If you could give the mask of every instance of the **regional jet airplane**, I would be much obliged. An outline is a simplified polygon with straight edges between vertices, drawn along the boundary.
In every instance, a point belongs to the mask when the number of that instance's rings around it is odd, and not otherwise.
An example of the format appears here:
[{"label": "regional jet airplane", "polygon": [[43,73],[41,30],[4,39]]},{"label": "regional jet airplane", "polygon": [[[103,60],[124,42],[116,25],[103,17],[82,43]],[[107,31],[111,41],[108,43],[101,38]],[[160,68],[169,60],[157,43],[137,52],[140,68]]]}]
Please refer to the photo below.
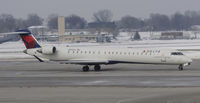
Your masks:
[{"label": "regional jet airplane", "polygon": [[23,41],[26,47],[26,50],[24,50],[24,53],[28,54],[35,57],[37,59],[41,62],[44,62],[44,59],[48,59],[50,61],[69,64],[76,64],[83,65],[83,66],[82,70],[85,72],[89,71],[89,66],[94,66],[94,70],[96,71],[100,71],[101,69],[100,65],[104,65],[122,63],[144,64],[151,64],[172,65],[178,65],[178,70],[183,70],[183,67],[189,65],[192,61],[189,57],[185,56],[182,52],[176,50],[148,48],[140,48],[140,49],[124,47],[123,48],[119,47],[120,48],[113,47],[107,48],[109,47],[67,47],[45,46],[40,46],[36,39],[34,37],[29,30],[19,30],[10,34],[19,34]]}]

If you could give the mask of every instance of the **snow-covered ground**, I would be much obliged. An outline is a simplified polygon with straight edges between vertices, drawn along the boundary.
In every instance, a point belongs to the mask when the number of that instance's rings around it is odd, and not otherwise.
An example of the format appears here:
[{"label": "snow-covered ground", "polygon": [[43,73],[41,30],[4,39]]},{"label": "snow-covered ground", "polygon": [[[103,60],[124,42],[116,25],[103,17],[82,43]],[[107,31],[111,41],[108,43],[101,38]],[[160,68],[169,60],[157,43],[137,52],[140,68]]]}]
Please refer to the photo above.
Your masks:
[{"label": "snow-covered ground", "polygon": [[[158,40],[161,36],[162,32],[165,32],[163,31],[158,32],[160,31],[156,32],[139,32],[140,36],[142,40],[153,40],[151,39]],[[120,32],[118,36],[116,37],[118,40],[114,42],[120,42],[129,41],[132,39],[130,38],[134,36],[135,32]],[[180,31],[183,32],[183,37],[186,38],[195,38],[200,39],[200,32],[194,31]]]}]

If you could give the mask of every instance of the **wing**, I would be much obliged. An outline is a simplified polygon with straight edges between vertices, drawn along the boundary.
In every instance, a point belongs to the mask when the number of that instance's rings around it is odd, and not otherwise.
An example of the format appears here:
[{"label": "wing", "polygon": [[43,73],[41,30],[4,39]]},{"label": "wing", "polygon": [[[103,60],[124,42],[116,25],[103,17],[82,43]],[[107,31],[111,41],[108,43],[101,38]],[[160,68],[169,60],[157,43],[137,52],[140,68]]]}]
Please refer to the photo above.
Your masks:
[{"label": "wing", "polygon": [[[104,60],[90,59],[72,59],[74,60],[60,61],[55,61],[58,62],[66,64],[76,64],[85,65],[89,65],[102,64],[107,64],[110,62],[108,60]],[[53,61],[54,61],[54,60],[53,59]]]},{"label": "wing", "polygon": [[73,64],[88,65],[103,64],[108,64],[111,62],[109,60],[105,60],[95,59],[79,59],[65,60],[55,60],[45,61],[42,59],[34,55],[34,56],[38,61],[43,62],[55,63],[58,62],[62,64]]}]

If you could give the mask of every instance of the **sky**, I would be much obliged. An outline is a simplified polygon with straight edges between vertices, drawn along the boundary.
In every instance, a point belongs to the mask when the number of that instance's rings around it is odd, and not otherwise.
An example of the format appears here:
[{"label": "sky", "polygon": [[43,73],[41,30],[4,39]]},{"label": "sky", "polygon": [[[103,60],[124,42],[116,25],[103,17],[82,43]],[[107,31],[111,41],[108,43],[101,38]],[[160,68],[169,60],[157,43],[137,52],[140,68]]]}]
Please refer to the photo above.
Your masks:
[{"label": "sky", "polygon": [[26,18],[28,14],[35,13],[44,18],[48,17],[48,15],[53,14],[57,14],[61,16],[68,16],[72,14],[75,14],[83,17],[90,21],[94,19],[92,17],[94,12],[96,12],[100,10],[107,9],[111,10],[113,12],[114,20],[118,20],[122,17],[128,15],[134,16],[140,18],[148,18],[151,13],[159,13],[169,15],[178,12],[184,13],[182,12],[189,10],[200,11],[200,0],[0,0],[0,14],[6,13],[7,14],[11,14],[16,17],[19,18]]}]

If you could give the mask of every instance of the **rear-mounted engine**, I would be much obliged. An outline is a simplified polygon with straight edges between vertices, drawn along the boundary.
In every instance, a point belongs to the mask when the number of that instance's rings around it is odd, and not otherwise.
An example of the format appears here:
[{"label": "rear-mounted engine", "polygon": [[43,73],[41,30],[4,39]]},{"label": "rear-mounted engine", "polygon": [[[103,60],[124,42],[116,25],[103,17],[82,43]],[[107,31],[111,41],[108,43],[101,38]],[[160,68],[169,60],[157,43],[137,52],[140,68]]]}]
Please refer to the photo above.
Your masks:
[{"label": "rear-mounted engine", "polygon": [[39,51],[38,49],[38,52],[43,54],[50,55],[54,54],[56,51],[56,47],[52,46],[46,46],[42,47]]}]

